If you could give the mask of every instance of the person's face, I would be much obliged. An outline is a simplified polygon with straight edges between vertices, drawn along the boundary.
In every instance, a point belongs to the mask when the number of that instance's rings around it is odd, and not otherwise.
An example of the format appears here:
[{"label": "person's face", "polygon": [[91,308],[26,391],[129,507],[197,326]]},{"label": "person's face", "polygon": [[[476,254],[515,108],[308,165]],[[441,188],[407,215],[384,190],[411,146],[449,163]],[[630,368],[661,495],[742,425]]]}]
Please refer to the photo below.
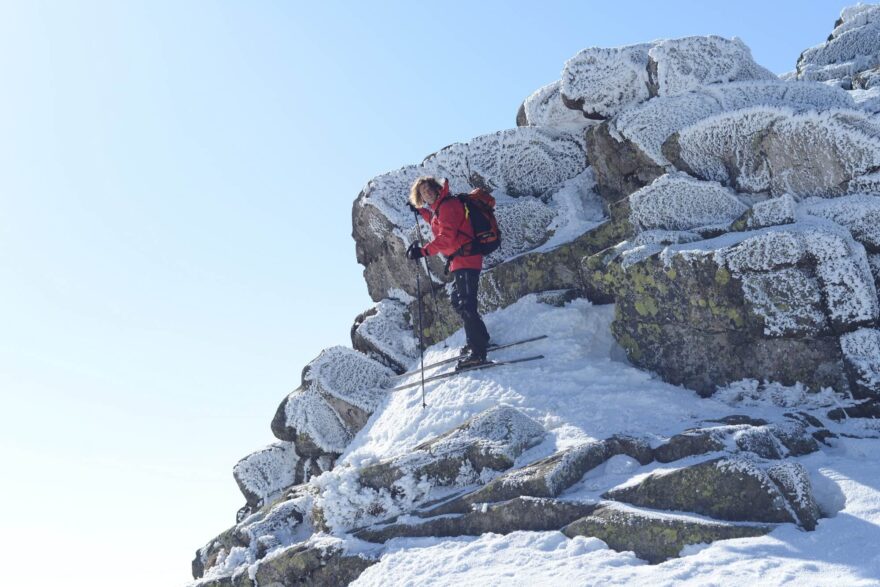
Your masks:
[{"label": "person's face", "polygon": [[437,193],[427,184],[423,184],[419,186],[418,190],[421,197],[428,205],[433,205],[437,197]]}]

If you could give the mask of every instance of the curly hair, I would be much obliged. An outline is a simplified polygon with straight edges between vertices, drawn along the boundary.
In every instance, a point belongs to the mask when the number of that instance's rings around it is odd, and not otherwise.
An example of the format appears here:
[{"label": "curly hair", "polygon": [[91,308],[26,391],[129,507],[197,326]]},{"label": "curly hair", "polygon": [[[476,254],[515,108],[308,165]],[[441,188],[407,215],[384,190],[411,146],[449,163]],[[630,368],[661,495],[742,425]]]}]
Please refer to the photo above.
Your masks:
[{"label": "curly hair", "polygon": [[422,176],[417,179],[412,186],[410,191],[409,198],[410,203],[417,207],[421,207],[425,205],[425,202],[419,192],[419,188],[423,185],[427,184],[435,193],[439,194],[442,190],[442,186],[436,178],[432,176]]}]

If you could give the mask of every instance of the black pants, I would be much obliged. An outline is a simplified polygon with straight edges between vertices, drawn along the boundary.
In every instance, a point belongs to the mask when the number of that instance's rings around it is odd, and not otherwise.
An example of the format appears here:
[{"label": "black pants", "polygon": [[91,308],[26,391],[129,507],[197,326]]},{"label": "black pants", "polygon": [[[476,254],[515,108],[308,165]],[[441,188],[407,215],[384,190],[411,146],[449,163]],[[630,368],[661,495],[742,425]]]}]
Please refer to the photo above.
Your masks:
[{"label": "black pants", "polygon": [[452,272],[454,279],[451,299],[452,305],[463,321],[467,343],[474,353],[484,354],[490,337],[485,325],[477,309],[477,298],[480,270],[474,269],[460,269]]}]

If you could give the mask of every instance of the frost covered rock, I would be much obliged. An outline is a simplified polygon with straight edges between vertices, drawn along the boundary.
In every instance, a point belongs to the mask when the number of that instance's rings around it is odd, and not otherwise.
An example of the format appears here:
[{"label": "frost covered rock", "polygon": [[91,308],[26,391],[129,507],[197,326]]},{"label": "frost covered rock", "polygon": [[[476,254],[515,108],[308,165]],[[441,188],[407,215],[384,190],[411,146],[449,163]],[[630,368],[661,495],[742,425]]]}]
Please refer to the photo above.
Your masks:
[{"label": "frost covered rock", "polygon": [[780,459],[786,456],[799,456],[819,450],[814,438],[808,434],[806,427],[798,422],[787,422],[780,424],[768,424],[764,421],[755,423],[740,423],[688,430],[672,437],[668,441],[654,449],[655,459],[659,462],[666,463],[692,456],[720,451],[735,452],[749,452],[766,459]]},{"label": "frost covered rock", "polygon": [[428,511],[432,515],[467,512],[476,504],[498,502],[522,496],[543,497],[553,497],[557,496],[580,480],[585,473],[605,462],[613,456],[624,454],[636,460],[642,465],[650,463],[653,459],[653,454],[649,444],[643,439],[624,436],[616,436],[603,441],[591,442],[559,452],[521,468],[508,471],[493,480],[483,487]]},{"label": "frost covered rock", "polygon": [[[610,122],[610,134],[619,141],[628,143],[644,157],[657,165],[664,166],[670,164],[661,147],[674,134],[707,118],[727,112],[762,107],[784,108],[796,113],[837,109],[851,109],[855,107],[854,99],[842,89],[812,82],[790,83],[779,81],[747,81],[707,86],[682,94],[670,96],[661,96],[622,112]],[[591,151],[591,164],[596,165],[595,160],[603,153]]]},{"label": "frost covered rock", "polygon": [[847,228],[855,240],[864,245],[867,251],[873,253],[880,252],[880,196],[862,195],[850,195],[832,199],[813,198],[803,203],[799,208],[807,215],[824,218]]},{"label": "frost covered rock", "polygon": [[610,280],[619,307],[611,329],[634,363],[658,372],[667,381],[684,384],[703,393],[711,393],[715,386],[743,379],[768,379],[791,385],[799,381],[815,389],[826,386],[842,391],[849,389],[838,335],[874,324],[878,316],[877,294],[864,250],[843,227],[826,221],[805,219],[797,223],[726,235],[713,239],[669,246],[638,259],[621,270],[605,271],[604,278]]},{"label": "frost covered rock", "polygon": [[733,192],[717,183],[697,180],[681,173],[664,175],[630,196],[631,222],[637,229],[644,230],[661,229],[679,231],[714,225],[728,225],[746,211],[747,206],[739,200]]},{"label": "frost covered rock", "polygon": [[342,452],[357,431],[363,427],[370,415],[384,398],[387,390],[380,387],[392,373],[387,367],[359,352],[343,347],[333,347],[325,350],[304,368],[301,386],[282,401],[272,421],[272,430],[277,438],[295,443],[298,455],[315,458],[329,455],[334,457]]},{"label": "frost covered rock", "polygon": [[701,179],[717,181],[743,192],[769,192],[774,195],[817,196],[825,197],[847,193],[849,181],[880,168],[880,125],[865,114],[856,110],[798,114],[778,107],[755,107],[711,116],[689,126],[672,136],[663,146],[663,154],[678,167]]},{"label": "frost covered rock", "polygon": [[427,478],[435,485],[465,484],[477,480],[484,470],[502,471],[510,468],[518,455],[544,440],[545,431],[541,425],[518,410],[508,406],[500,406],[482,412],[451,431],[417,446],[409,453],[400,457],[363,468],[360,473],[360,481],[364,486],[374,489],[391,488],[394,483],[406,475],[415,478]]},{"label": "frost covered rock", "polygon": [[642,102],[650,98],[649,81],[647,69],[648,59],[648,52],[652,44],[642,44],[613,48],[589,48],[581,51],[565,63],[562,74],[562,99],[569,108],[580,110],[587,117],[597,119],[609,118],[625,108]]},{"label": "frost covered rock", "polygon": [[595,124],[593,120],[586,117],[580,109],[574,110],[566,106],[562,99],[561,88],[561,81],[558,80],[539,89],[525,99],[518,111],[516,120],[517,126],[542,126],[562,128],[571,127],[583,128]]},{"label": "frost covered rock", "polygon": [[652,86],[656,86],[656,94],[662,96],[680,94],[707,85],[749,80],[777,80],[776,75],[755,63],[747,46],[738,38],[728,39],[712,35],[708,36],[697,36],[661,41],[649,49],[650,70],[653,75]]},{"label": "frost covered rock", "polygon": [[872,328],[863,328],[841,336],[841,344],[843,355],[849,371],[853,389],[853,395],[860,398],[880,396],[880,330]]},{"label": "frost covered rock", "polygon": [[[587,167],[584,132],[544,127],[522,127],[478,137],[467,143],[456,143],[428,157],[420,165],[412,165],[370,180],[353,205],[353,235],[355,239],[358,262],[365,266],[365,277],[371,297],[376,301],[389,297],[401,299],[398,290],[414,297],[417,293],[414,264],[404,257],[406,246],[416,241],[415,218],[405,204],[412,183],[421,175],[430,175],[448,178],[453,193],[467,192],[477,186],[491,190],[498,201],[497,214],[502,218],[506,205],[515,206],[516,198],[541,196],[582,173]],[[435,258],[431,262],[432,279],[443,282],[443,263]],[[543,229],[547,224],[546,214],[541,214],[533,219]],[[431,238],[425,226],[423,238]],[[525,248],[513,246],[517,254]],[[507,246],[515,245],[513,237]]]},{"label": "frost covered rock", "polygon": [[414,335],[408,308],[405,304],[396,300],[387,299],[381,301],[375,306],[357,317],[351,331],[352,345],[355,349],[393,369],[401,374],[419,355],[418,340]]},{"label": "frost covered rock", "polygon": [[653,473],[637,483],[609,491],[602,497],[654,509],[692,512],[727,521],[780,522],[799,522],[783,494],[764,469],[749,459],[734,458],[730,459],[715,459],[691,466],[670,471]]},{"label": "frost covered rock", "polygon": [[245,568],[230,575],[195,583],[192,587],[252,587],[273,585],[280,586],[303,584],[318,587],[334,587],[351,583],[368,567],[377,562],[378,558],[369,558],[361,554],[347,553],[345,541],[328,537],[290,546],[272,554],[259,562],[255,568]]},{"label": "frost covered rock", "polygon": [[598,538],[607,544],[609,548],[619,552],[633,551],[636,556],[654,565],[679,556],[684,547],[691,544],[707,544],[719,540],[766,535],[772,530],[773,526],[763,526],[723,523],[685,515],[672,515],[643,510],[614,503],[604,503],[588,516],[565,527],[562,531],[567,537],[590,536]]},{"label": "frost covered rock", "polygon": [[800,56],[797,63],[797,74],[799,79],[823,81],[830,80],[842,80],[849,81],[857,74],[880,64],[880,6],[859,4],[843,9],[834,29],[826,42],[806,50]]},{"label": "frost covered rock", "polygon": [[793,223],[796,221],[797,203],[789,193],[784,195],[761,202],[756,203],[730,228],[734,230],[754,229]]},{"label": "frost covered rock", "polygon": [[594,504],[538,498],[518,497],[508,501],[492,504],[460,515],[431,517],[425,520],[391,524],[363,530],[355,533],[356,537],[369,542],[382,542],[399,537],[425,537],[478,536],[486,533],[507,534],[517,531],[530,531],[534,532],[558,530],[570,523],[591,513],[596,508]]},{"label": "frost covered rock", "polygon": [[252,507],[261,505],[266,499],[291,486],[302,482],[302,478],[297,479],[297,466],[300,459],[292,442],[277,442],[254,453],[242,459],[233,467],[233,475],[239,487],[247,501],[247,505]]},{"label": "frost covered rock", "polygon": [[808,473],[801,463],[785,462],[771,466],[767,470],[767,474],[780,490],[797,518],[798,524],[806,530],[810,531],[814,530],[820,517],[820,511],[814,497]]}]

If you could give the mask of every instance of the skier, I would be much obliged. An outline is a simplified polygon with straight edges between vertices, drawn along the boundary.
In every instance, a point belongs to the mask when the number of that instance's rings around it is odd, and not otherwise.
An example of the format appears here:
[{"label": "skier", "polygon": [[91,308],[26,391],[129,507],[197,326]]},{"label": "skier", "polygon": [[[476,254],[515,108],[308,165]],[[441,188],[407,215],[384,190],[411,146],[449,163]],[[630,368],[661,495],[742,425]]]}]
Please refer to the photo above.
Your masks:
[{"label": "skier", "polygon": [[430,225],[434,239],[423,247],[417,242],[411,243],[405,254],[410,259],[417,260],[424,256],[441,254],[450,259],[450,269],[454,277],[451,303],[462,320],[466,336],[466,344],[461,353],[462,357],[458,362],[456,370],[467,368],[486,363],[487,348],[490,336],[477,308],[477,296],[479,277],[482,267],[482,255],[460,255],[461,248],[472,242],[474,235],[470,222],[466,216],[463,202],[449,194],[448,179],[442,185],[435,177],[425,176],[417,179],[411,187],[408,204],[414,210]]}]

